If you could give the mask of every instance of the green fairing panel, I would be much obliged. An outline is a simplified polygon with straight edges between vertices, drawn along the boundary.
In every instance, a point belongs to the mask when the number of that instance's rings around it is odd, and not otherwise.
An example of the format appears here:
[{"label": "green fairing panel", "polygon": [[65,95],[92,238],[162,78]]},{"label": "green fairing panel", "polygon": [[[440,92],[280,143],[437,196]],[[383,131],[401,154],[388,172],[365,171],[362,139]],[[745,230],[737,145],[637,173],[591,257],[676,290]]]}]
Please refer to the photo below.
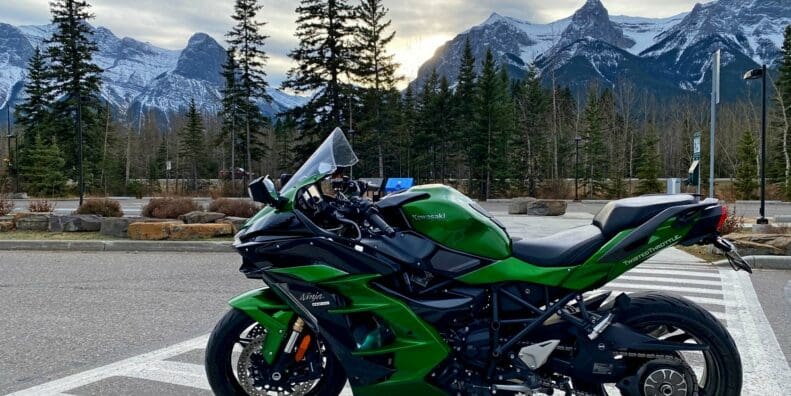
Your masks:
[{"label": "green fairing panel", "polygon": [[344,271],[324,264],[317,264],[313,265],[271,269],[270,272],[292,276],[308,282],[320,282],[343,276],[348,274]]},{"label": "green fairing panel", "polygon": [[661,224],[648,239],[647,243],[634,250],[628,257],[619,262],[601,262],[602,258],[634,230],[626,230],[619,233],[582,264],[576,266],[556,267],[543,267],[530,264],[513,257],[498,261],[456,278],[461,282],[478,285],[514,281],[524,281],[548,286],[580,291],[586,291],[598,288],[649,258],[666,247],[672,246],[682,239],[689,231],[694,223],[680,226],[676,225],[676,218],[671,218]]},{"label": "green fairing panel", "polygon": [[232,307],[240,310],[244,312],[268,331],[262,349],[266,361],[270,364],[272,364],[279,351],[287,332],[290,323],[295,313],[267,287],[249,291],[230,300],[229,303]]},{"label": "green fairing panel", "polygon": [[369,349],[352,352],[358,356],[368,356],[386,354],[393,354],[393,363],[397,371],[387,380],[376,384],[354,388],[355,395],[403,395],[407,394],[422,395],[443,395],[442,391],[425,381],[425,377],[440,363],[446,358],[450,350],[444,340],[432,326],[420,318],[403,302],[388,296],[371,287],[369,283],[380,275],[350,275],[320,284],[345,296],[349,302],[348,306],[330,311],[337,314],[362,313],[371,313],[384,320],[395,336],[395,342],[377,349]]},{"label": "green fairing panel", "polygon": [[505,259],[510,255],[511,243],[508,234],[490,219],[470,206],[475,202],[450,186],[436,185],[415,186],[407,191],[412,192],[424,192],[429,194],[429,198],[408,203],[403,206],[403,211],[412,227],[418,232],[428,237],[436,242],[449,248],[482,257],[494,259]]}]

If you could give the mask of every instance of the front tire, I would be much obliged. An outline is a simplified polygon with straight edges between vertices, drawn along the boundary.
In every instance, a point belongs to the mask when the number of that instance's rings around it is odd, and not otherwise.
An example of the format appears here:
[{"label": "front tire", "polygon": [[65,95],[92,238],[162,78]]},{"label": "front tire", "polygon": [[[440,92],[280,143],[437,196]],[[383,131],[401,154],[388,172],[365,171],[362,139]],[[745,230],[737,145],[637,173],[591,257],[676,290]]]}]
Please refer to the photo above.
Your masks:
[{"label": "front tire", "polygon": [[[235,365],[234,361],[234,349],[249,332],[256,328],[257,323],[242,311],[235,309],[231,309],[223,317],[214,328],[206,348],[205,357],[205,370],[212,390],[216,395],[227,396],[248,395],[240,384],[237,374],[234,370]],[[324,370],[320,379],[306,395],[315,396],[338,396],[346,383],[346,377],[340,364],[332,353],[327,349],[323,356],[325,360]],[[277,392],[281,394],[288,394],[283,392]]]}]

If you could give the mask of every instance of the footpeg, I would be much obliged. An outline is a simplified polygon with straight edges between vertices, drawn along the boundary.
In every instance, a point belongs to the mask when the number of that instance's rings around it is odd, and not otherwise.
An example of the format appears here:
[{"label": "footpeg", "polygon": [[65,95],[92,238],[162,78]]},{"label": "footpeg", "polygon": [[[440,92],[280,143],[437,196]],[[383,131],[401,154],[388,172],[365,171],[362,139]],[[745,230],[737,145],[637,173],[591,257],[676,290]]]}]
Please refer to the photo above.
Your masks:
[{"label": "footpeg", "polygon": [[591,331],[588,335],[590,340],[594,340],[611,324],[613,317],[613,313],[608,313],[606,316],[599,320],[599,322],[594,325]]},{"label": "footpeg", "polygon": [[519,357],[532,371],[544,365],[549,357],[559,344],[561,340],[549,340],[543,342],[530,345],[521,349],[519,353]]}]

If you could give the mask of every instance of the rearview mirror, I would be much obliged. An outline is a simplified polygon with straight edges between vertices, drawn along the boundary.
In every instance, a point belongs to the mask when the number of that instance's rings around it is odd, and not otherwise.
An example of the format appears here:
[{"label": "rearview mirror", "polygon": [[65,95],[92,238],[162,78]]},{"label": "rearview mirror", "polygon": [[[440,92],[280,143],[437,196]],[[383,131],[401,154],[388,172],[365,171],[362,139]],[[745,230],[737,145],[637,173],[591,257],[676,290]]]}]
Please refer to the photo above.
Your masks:
[{"label": "rearview mirror", "polygon": [[283,200],[280,196],[272,180],[267,176],[257,178],[248,185],[248,192],[250,197],[253,201],[269,205],[277,209],[281,206]]}]

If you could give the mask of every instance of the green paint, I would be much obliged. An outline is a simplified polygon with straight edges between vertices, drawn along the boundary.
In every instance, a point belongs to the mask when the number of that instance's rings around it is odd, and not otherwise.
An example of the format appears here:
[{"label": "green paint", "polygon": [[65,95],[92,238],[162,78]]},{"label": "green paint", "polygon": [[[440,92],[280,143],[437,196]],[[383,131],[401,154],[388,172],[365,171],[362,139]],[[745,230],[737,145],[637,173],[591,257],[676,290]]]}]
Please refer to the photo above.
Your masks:
[{"label": "green paint", "polygon": [[532,265],[514,257],[509,258],[495,262],[489,265],[463,275],[457,279],[462,282],[469,284],[486,284],[513,281],[521,281],[535,283],[550,286],[559,286],[573,267],[543,267]]},{"label": "green paint", "polygon": [[504,259],[510,255],[511,243],[507,233],[499,227],[490,219],[474,209],[470,205],[473,201],[453,188],[442,185],[426,185],[410,188],[409,192],[425,192],[429,194],[429,198],[409,203],[403,206],[403,210],[410,224],[416,231],[449,248],[479,256],[495,259]]},{"label": "green paint", "polygon": [[315,265],[311,265],[283,268],[275,268],[270,270],[270,272],[292,276],[308,282],[320,282],[343,276],[348,274],[344,271],[324,264],[317,264]]},{"label": "green paint", "polygon": [[268,288],[262,288],[249,291],[238,296],[228,302],[231,306],[244,312],[268,331],[262,349],[265,360],[272,365],[280,350],[286,335],[290,322],[294,316],[294,312]]},{"label": "green paint", "polygon": [[368,283],[381,275],[352,275],[320,283],[321,285],[334,290],[346,297],[349,302],[347,307],[330,311],[339,314],[353,312],[367,312],[375,315],[382,319],[394,333],[396,342],[378,348],[352,352],[359,356],[367,356],[393,353],[394,365],[397,370],[389,379],[380,383],[354,389],[355,395],[406,394],[410,392],[422,395],[443,394],[443,392],[425,381],[425,377],[441,362],[445,359],[450,350],[443,339],[432,326],[420,318],[403,302],[388,296],[372,288]]}]

